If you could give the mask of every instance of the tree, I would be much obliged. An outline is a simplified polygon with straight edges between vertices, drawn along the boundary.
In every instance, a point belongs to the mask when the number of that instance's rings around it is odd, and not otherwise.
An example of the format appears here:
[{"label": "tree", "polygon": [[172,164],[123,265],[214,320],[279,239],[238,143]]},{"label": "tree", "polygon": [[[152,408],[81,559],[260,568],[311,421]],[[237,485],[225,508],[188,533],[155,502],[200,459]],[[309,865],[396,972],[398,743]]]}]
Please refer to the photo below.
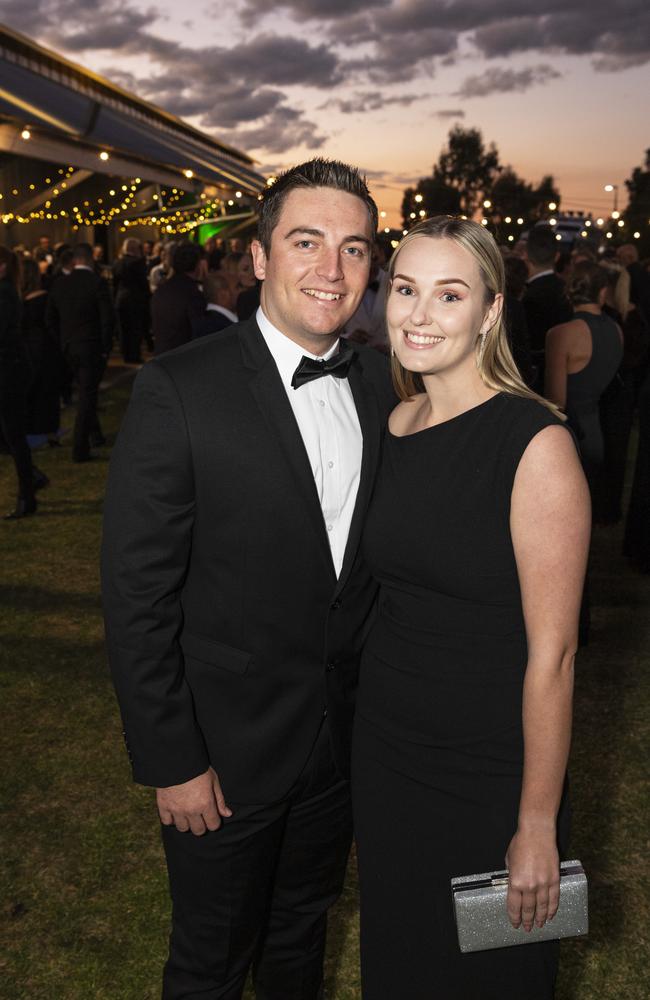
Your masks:
[{"label": "tree", "polygon": [[[528,228],[536,222],[553,214],[556,209],[551,210],[549,206],[553,204],[559,207],[560,194],[556,187],[552,176],[546,175],[537,187],[521,179],[510,165],[501,171],[489,193],[490,207],[484,214],[492,220],[498,240],[505,242],[509,236],[516,237],[524,228]],[[521,218],[523,223],[516,222]]]},{"label": "tree", "polygon": [[434,167],[433,176],[459,192],[461,213],[471,217],[478,207],[483,198],[492,188],[500,169],[498,152],[493,142],[488,149],[485,148],[481,132],[477,129],[464,129],[460,126],[454,126],[449,133],[447,147],[441,152],[438,162]]},{"label": "tree", "polygon": [[[446,147],[441,151],[438,161],[434,164],[431,177],[421,179],[415,189],[409,189],[405,192],[402,208],[404,225],[407,229],[415,223],[410,213],[416,212],[416,218],[423,209],[427,216],[439,214],[463,214],[471,217],[483,199],[485,192],[490,191],[499,170],[499,156],[495,145],[485,148],[481,133],[478,129],[463,129],[460,125],[450,129]],[[415,202],[415,195],[422,195],[421,201]]]},{"label": "tree", "polygon": [[[635,167],[630,178],[625,181],[629,196],[628,206],[623,214],[626,237],[636,244],[642,257],[650,254],[650,149],[646,149],[644,165]],[[632,234],[636,231],[641,233],[640,239],[634,240]]]},{"label": "tree", "polygon": [[409,188],[405,191],[402,203],[402,213],[405,229],[415,224],[419,217],[429,217],[442,214],[448,214],[453,215],[460,214],[460,195],[457,189],[447,184],[438,176],[434,176],[420,180],[415,188]]}]

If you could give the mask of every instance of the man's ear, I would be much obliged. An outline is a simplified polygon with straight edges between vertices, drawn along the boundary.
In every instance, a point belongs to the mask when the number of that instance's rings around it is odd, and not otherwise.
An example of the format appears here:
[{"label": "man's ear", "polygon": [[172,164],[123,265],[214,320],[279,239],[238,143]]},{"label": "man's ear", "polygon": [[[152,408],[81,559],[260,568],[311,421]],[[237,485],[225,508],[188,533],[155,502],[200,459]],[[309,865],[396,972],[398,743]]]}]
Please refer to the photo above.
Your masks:
[{"label": "man's ear", "polygon": [[255,275],[258,280],[264,280],[265,278],[266,265],[267,259],[265,251],[259,240],[253,240],[251,244],[251,251]]}]

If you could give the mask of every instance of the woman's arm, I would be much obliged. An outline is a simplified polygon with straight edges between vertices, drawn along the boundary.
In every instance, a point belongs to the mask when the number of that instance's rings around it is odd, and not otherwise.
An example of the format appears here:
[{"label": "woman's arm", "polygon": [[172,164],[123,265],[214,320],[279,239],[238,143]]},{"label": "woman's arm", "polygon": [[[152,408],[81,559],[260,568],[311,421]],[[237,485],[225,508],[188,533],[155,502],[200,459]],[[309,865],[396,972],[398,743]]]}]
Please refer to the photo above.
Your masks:
[{"label": "woman's arm", "polygon": [[508,848],[506,862],[509,869],[508,912],[512,924],[530,930],[534,923],[541,926],[556,913],[559,899],[559,861],[556,842],[556,821],[561,798],[570,743],[574,656],[577,648],[578,620],[590,538],[590,503],[588,489],[572,438],[563,427],[546,427],[531,442],[523,455],[515,478],[511,507],[511,532],[519,577],[528,645],[528,657],[523,697],[524,769],[517,830]]},{"label": "woman's arm", "polygon": [[569,356],[569,332],[570,324],[561,324],[548,330],[546,336],[545,359],[545,375],[544,396],[561,408],[565,408],[567,392],[567,379]]}]

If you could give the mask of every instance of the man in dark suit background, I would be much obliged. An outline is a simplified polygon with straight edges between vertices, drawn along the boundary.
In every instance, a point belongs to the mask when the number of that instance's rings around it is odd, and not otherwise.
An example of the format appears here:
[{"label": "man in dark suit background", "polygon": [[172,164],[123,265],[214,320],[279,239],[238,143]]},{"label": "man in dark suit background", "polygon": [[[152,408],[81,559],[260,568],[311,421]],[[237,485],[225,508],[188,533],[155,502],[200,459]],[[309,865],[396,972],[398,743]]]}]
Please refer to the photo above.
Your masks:
[{"label": "man in dark suit background", "polygon": [[564,283],[554,270],[554,265],[559,254],[558,245],[553,228],[546,224],[531,228],[526,244],[525,257],[529,274],[522,300],[531,351],[531,360],[536,370],[534,381],[535,388],[543,394],[545,345],[547,331],[552,327],[569,321],[574,313],[566,294]]},{"label": "man in dark suit background", "polygon": [[338,334],[358,306],[367,284],[378,210],[356,170],[336,162],[315,159],[284,174],[263,194],[258,241],[252,245],[257,277],[263,281],[261,307],[253,318],[152,361],[140,372],[113,457],[105,507],[103,586],[108,649],[135,780],[156,788],[173,903],[172,931],[163,987],[163,1000],[239,1000],[250,965],[258,1000],[317,1000],[322,994],[326,912],[340,892],[352,835],[347,770],[358,659],[377,591],[359,555],[360,535],[376,472],[382,427],[395,401],[384,357],[364,346],[339,348]]},{"label": "man in dark suit background", "polygon": [[239,320],[234,310],[235,302],[235,297],[232,286],[225,275],[218,272],[208,272],[203,279],[203,293],[207,301],[205,312],[193,321],[192,326],[194,337],[204,336],[225,329]]},{"label": "man in dark suit background", "polygon": [[97,415],[97,401],[99,385],[112,344],[114,324],[114,314],[108,285],[94,270],[92,248],[87,244],[79,244],[73,249],[72,272],[53,281],[48,298],[46,320],[48,327],[59,340],[68,366],[78,386],[78,402],[73,434],[73,461],[85,462],[90,460],[90,443],[103,443],[103,438]]},{"label": "man in dark suit background", "polygon": [[152,333],[154,341],[154,352],[156,356],[185,344],[192,340],[192,324],[204,314],[206,303],[200,284],[204,251],[199,245],[184,241],[175,247],[172,257],[173,274],[156,289],[151,300]]}]

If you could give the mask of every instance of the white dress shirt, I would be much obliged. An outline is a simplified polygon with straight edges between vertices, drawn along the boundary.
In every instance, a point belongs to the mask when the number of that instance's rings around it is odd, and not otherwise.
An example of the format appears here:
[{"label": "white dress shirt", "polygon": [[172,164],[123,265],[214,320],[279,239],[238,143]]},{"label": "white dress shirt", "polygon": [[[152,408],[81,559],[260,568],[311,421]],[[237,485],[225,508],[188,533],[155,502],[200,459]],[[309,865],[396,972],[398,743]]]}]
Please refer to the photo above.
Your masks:
[{"label": "white dress shirt", "polygon": [[300,431],[307,452],[323,515],[337,577],[340,573],[359,485],[363,440],[357,412],[348,380],[328,375],[313,380],[295,389],[290,385],[293,375],[303,356],[325,361],[338,351],[338,342],[323,356],[310,354],[283,334],[267,319],[260,306],[256,315],[257,323],[276,364]]},{"label": "white dress shirt", "polygon": [[236,314],[227,308],[215,303],[208,303],[206,307],[206,311],[217,311],[230,321],[233,324],[238,322],[238,318]]}]

